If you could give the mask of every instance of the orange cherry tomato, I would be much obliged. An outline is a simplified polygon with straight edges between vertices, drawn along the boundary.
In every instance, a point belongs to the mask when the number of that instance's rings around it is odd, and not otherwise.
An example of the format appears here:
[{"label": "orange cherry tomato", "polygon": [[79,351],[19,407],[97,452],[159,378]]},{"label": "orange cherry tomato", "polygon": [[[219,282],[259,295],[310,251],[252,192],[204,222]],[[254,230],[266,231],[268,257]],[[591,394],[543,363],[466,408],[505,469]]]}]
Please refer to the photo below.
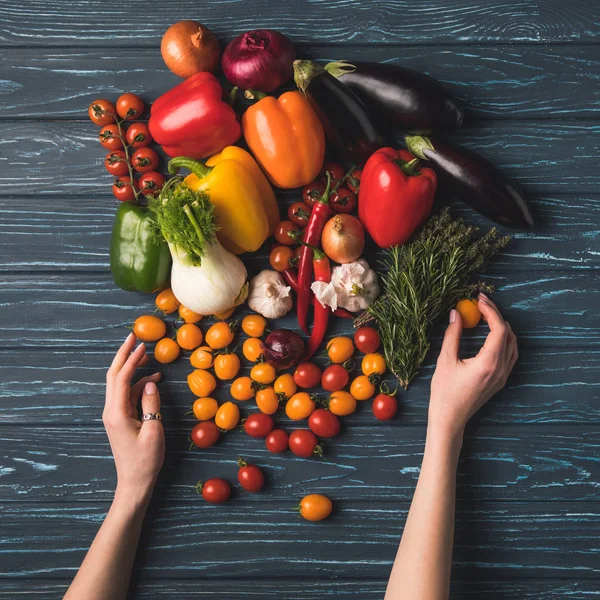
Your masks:
[{"label": "orange cherry tomato", "polygon": [[198,326],[193,324],[183,324],[177,331],[177,337],[176,335],[177,342],[182,349],[187,350],[193,350],[197,348],[201,345],[203,337],[202,332]]},{"label": "orange cherry tomato", "polygon": [[269,386],[257,391],[255,396],[256,404],[260,411],[269,415],[274,414],[279,409],[279,398],[273,387]]},{"label": "orange cherry tomato", "polygon": [[186,307],[180,304],[178,312],[180,316],[186,324],[194,324],[200,321],[204,316],[192,311]]},{"label": "orange cherry tomato", "polygon": [[248,336],[257,338],[262,336],[266,328],[267,323],[266,319],[262,316],[257,314],[248,315],[243,318],[241,325],[242,330]]},{"label": "orange cherry tomato", "polygon": [[275,368],[271,365],[267,363],[259,363],[252,367],[250,374],[250,378],[254,381],[261,384],[269,384],[275,381],[276,377],[276,372]]},{"label": "orange cherry tomato", "polygon": [[349,392],[342,390],[331,393],[329,400],[328,409],[334,414],[338,416],[346,416],[355,412],[357,404],[356,400]]},{"label": "orange cherry tomato", "polygon": [[382,354],[378,353],[371,353],[364,356],[361,364],[361,368],[364,375],[369,376],[374,374],[381,375],[385,373],[386,369],[386,364],[385,359]]},{"label": "orange cherry tomato", "polygon": [[255,392],[250,377],[239,377],[233,380],[229,389],[229,394],[230,392],[232,398],[236,400],[251,400],[254,396]]},{"label": "orange cherry tomato", "polygon": [[200,369],[196,369],[187,376],[188,385],[193,394],[198,397],[208,397],[215,390],[217,382],[213,374],[206,370]]},{"label": "orange cherry tomato", "polygon": [[331,514],[333,506],[331,500],[326,496],[319,494],[310,494],[301,499],[298,509],[300,515],[306,520],[314,522],[323,520]]},{"label": "orange cherry tomato", "polygon": [[375,386],[367,375],[360,375],[353,380],[350,387],[350,393],[356,400],[363,401],[372,397],[376,390]]},{"label": "orange cherry tomato", "polygon": [[133,325],[133,332],[139,340],[146,342],[151,342],[156,341],[164,337],[166,333],[166,324],[159,318],[152,315],[143,315],[136,319]]},{"label": "orange cherry tomato", "polygon": [[197,369],[208,369],[213,366],[214,359],[213,352],[211,348],[207,346],[201,346],[192,353],[190,357],[190,361],[191,365]]},{"label": "orange cherry tomato", "polygon": [[207,421],[213,418],[216,414],[219,407],[217,400],[211,397],[203,397],[195,400],[192,406],[192,410],[195,417],[200,421]]},{"label": "orange cherry tomato", "polygon": [[212,349],[220,349],[224,348],[233,342],[234,334],[228,323],[223,322],[219,322],[212,325],[207,331],[205,337],[206,342]]},{"label": "orange cherry tomato", "polygon": [[257,362],[262,355],[263,355],[263,351],[261,345],[261,341],[257,338],[250,338],[245,340],[242,347],[242,351],[244,356],[248,361],[253,362]]},{"label": "orange cherry tomato", "polygon": [[290,261],[294,255],[294,251],[288,246],[277,246],[270,252],[269,261],[273,269],[279,272],[285,271],[291,268]]},{"label": "orange cherry tomato", "polygon": [[326,347],[329,359],[334,363],[340,364],[345,362],[351,358],[354,352],[354,346],[351,338],[344,336],[333,337],[328,343]]},{"label": "orange cherry tomato", "polygon": [[225,430],[231,430],[235,428],[239,422],[240,414],[238,406],[232,402],[228,401],[221,405],[218,409],[215,416],[215,422],[218,427]]},{"label": "orange cherry tomato", "polygon": [[479,324],[481,317],[481,312],[479,311],[478,302],[476,299],[462,299],[456,304],[455,308],[459,313],[461,315],[462,327],[466,329],[473,328]]},{"label": "orange cherry tomato", "polygon": [[275,381],[274,384],[274,391],[279,394],[283,394],[287,398],[289,398],[295,394],[297,390],[297,386],[291,373],[281,374]]},{"label": "orange cherry tomato", "polygon": [[316,407],[315,402],[307,392],[298,392],[291,397],[287,402],[285,408],[286,415],[293,420],[298,420],[307,419],[314,411]]},{"label": "orange cherry tomato", "polygon": [[167,364],[176,360],[180,353],[180,347],[173,339],[164,337],[158,341],[154,349],[154,356],[157,361],[162,364]]},{"label": "orange cherry tomato", "polygon": [[174,295],[171,288],[168,288],[159,293],[156,298],[155,302],[157,309],[166,314],[170,314],[176,312],[180,306],[180,303]]},{"label": "orange cherry tomato", "polygon": [[144,102],[136,95],[131,93],[127,93],[122,95],[117,99],[116,108],[117,113],[121,119],[130,120],[135,120],[140,118],[144,111]]},{"label": "orange cherry tomato", "polygon": [[214,367],[215,375],[221,380],[230,380],[236,377],[240,369],[240,358],[234,353],[228,353],[226,354],[218,354],[214,360]]},{"label": "orange cherry tomato", "polygon": [[91,103],[88,109],[88,116],[93,123],[99,126],[104,126],[115,122],[115,116],[117,112],[114,104],[106,99],[97,99]]},{"label": "orange cherry tomato", "polygon": [[220,320],[225,320],[229,318],[234,312],[236,308],[237,307],[233,307],[221,313],[216,313],[212,316]]}]

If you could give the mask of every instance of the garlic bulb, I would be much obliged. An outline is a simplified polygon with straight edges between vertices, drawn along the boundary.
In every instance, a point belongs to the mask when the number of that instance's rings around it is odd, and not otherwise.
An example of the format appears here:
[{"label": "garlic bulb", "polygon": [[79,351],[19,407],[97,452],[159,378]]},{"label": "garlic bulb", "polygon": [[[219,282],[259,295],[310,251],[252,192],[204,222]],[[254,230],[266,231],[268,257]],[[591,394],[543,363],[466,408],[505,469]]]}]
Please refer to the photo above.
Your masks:
[{"label": "garlic bulb", "polygon": [[248,304],[251,309],[269,319],[274,319],[282,317],[290,311],[293,305],[291,294],[291,288],[285,285],[283,278],[278,272],[270,270],[263,270],[251,280],[248,298]]},{"label": "garlic bulb", "polygon": [[332,274],[331,281],[336,290],[337,302],[339,306],[353,312],[358,312],[367,308],[379,295],[379,289],[378,278],[376,272],[370,268],[367,262],[362,258],[354,262],[341,265],[334,268]]}]

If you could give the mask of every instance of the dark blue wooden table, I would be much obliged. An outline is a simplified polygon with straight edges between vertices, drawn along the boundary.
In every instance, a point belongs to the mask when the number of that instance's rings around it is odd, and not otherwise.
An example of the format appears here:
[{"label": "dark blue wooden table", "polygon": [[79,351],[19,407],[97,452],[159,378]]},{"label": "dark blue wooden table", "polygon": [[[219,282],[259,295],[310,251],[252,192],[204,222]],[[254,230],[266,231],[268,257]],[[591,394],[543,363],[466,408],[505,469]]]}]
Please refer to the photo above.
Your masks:
[{"label": "dark blue wooden table", "polygon": [[[115,206],[95,129],[85,114],[91,99],[133,91],[150,101],[179,81],[164,68],[159,52],[160,37],[170,22],[191,17],[208,24],[224,42],[244,30],[263,26],[280,29],[294,40],[301,55],[313,58],[387,61],[416,68],[443,80],[469,111],[468,123],[453,139],[478,150],[521,182],[540,217],[535,231],[516,234],[510,248],[492,265],[488,279],[498,285],[497,301],[520,338],[521,357],[508,387],[477,416],[467,434],[459,474],[453,598],[494,599],[586,598],[600,596],[600,404],[599,400],[600,130],[600,10],[596,1],[457,0],[389,1],[247,1],[93,2],[57,0],[50,2],[0,2],[0,281],[1,324],[0,331],[0,599],[61,597],[107,511],[116,480],[101,420],[104,372],[129,323],[153,304],[150,298],[116,290],[108,269],[108,243]],[[134,599],[191,598],[318,600],[324,597],[381,599],[418,474],[425,431],[428,383],[434,360],[433,353],[418,382],[401,396],[402,416],[390,424],[375,423],[366,407],[348,420],[343,434],[320,463],[267,454],[261,442],[233,435],[217,448],[200,453],[188,452],[186,436],[192,422],[184,415],[192,398],[185,383],[187,359],[168,371],[162,389],[168,446],[167,464],[142,539],[132,593]],[[235,476],[235,457],[241,452],[266,467],[270,489],[258,497],[239,496],[224,508],[200,502],[191,485],[198,479],[212,475]],[[337,509],[331,520],[315,526],[296,519],[292,510],[301,494],[323,491],[334,499]],[[458,203],[454,212],[483,227],[489,224]],[[465,352],[482,343],[483,327],[465,340]],[[264,266],[264,256],[247,259],[251,272]],[[296,192],[279,194],[284,205],[296,198]]]}]

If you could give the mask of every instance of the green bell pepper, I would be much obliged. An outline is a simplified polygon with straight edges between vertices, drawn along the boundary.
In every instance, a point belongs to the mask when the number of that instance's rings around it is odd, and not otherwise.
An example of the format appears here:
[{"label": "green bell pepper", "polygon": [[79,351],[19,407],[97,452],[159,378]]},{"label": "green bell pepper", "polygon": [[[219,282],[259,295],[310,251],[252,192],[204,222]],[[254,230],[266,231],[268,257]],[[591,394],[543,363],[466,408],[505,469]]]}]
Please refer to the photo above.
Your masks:
[{"label": "green bell pepper", "polygon": [[114,281],[121,288],[128,291],[137,291],[145,293],[153,293],[164,289],[168,286],[172,262],[170,252],[166,242],[157,240],[152,231],[152,215],[147,208],[128,202],[123,202],[119,207],[116,214],[112,235],[110,253],[110,266]]}]

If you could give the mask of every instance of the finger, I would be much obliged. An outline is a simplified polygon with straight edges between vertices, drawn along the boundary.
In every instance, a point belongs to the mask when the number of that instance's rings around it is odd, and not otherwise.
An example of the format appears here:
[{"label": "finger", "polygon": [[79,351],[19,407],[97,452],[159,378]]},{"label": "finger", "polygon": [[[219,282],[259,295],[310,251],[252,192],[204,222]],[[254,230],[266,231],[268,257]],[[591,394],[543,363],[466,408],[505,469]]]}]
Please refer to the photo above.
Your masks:
[{"label": "finger", "polygon": [[125,340],[117,352],[110,366],[109,371],[113,376],[116,376],[126,362],[128,358],[136,343],[136,339],[133,333],[130,333]]},{"label": "finger", "polygon": [[116,397],[121,393],[126,392],[126,399],[129,400],[129,396],[131,380],[138,366],[139,366],[145,355],[145,344],[141,343],[130,355],[118,374],[115,379],[115,392],[117,392]]},{"label": "finger", "polygon": [[459,358],[459,350],[462,331],[462,320],[460,314],[454,308],[450,312],[449,319],[450,323],[446,329],[442,346],[441,351],[442,354],[451,359],[457,361]]},{"label": "finger", "polygon": [[[154,413],[160,412],[160,408],[161,404],[160,399],[160,395],[157,387],[154,382],[147,382],[144,387],[141,400],[143,414]],[[160,424],[160,421],[156,420],[151,420],[147,421],[144,421],[142,425],[142,430],[157,426],[156,423]]]},{"label": "finger", "polygon": [[483,355],[487,354],[501,360],[503,358],[508,336],[508,329],[505,322],[496,306],[484,295],[484,294],[480,294],[478,304],[479,309],[487,323],[490,331],[482,348],[478,355]]},{"label": "finger", "polygon": [[142,378],[131,387],[130,400],[133,408],[136,408],[140,399],[143,390],[146,383],[150,381],[156,383],[162,378],[162,374],[158,372],[148,376]]},{"label": "finger", "polygon": [[509,366],[511,356],[513,352],[514,346],[516,341],[516,337],[511,327],[510,323],[506,320],[506,326],[508,330],[507,338],[507,342],[504,354],[504,361],[505,365]]}]

